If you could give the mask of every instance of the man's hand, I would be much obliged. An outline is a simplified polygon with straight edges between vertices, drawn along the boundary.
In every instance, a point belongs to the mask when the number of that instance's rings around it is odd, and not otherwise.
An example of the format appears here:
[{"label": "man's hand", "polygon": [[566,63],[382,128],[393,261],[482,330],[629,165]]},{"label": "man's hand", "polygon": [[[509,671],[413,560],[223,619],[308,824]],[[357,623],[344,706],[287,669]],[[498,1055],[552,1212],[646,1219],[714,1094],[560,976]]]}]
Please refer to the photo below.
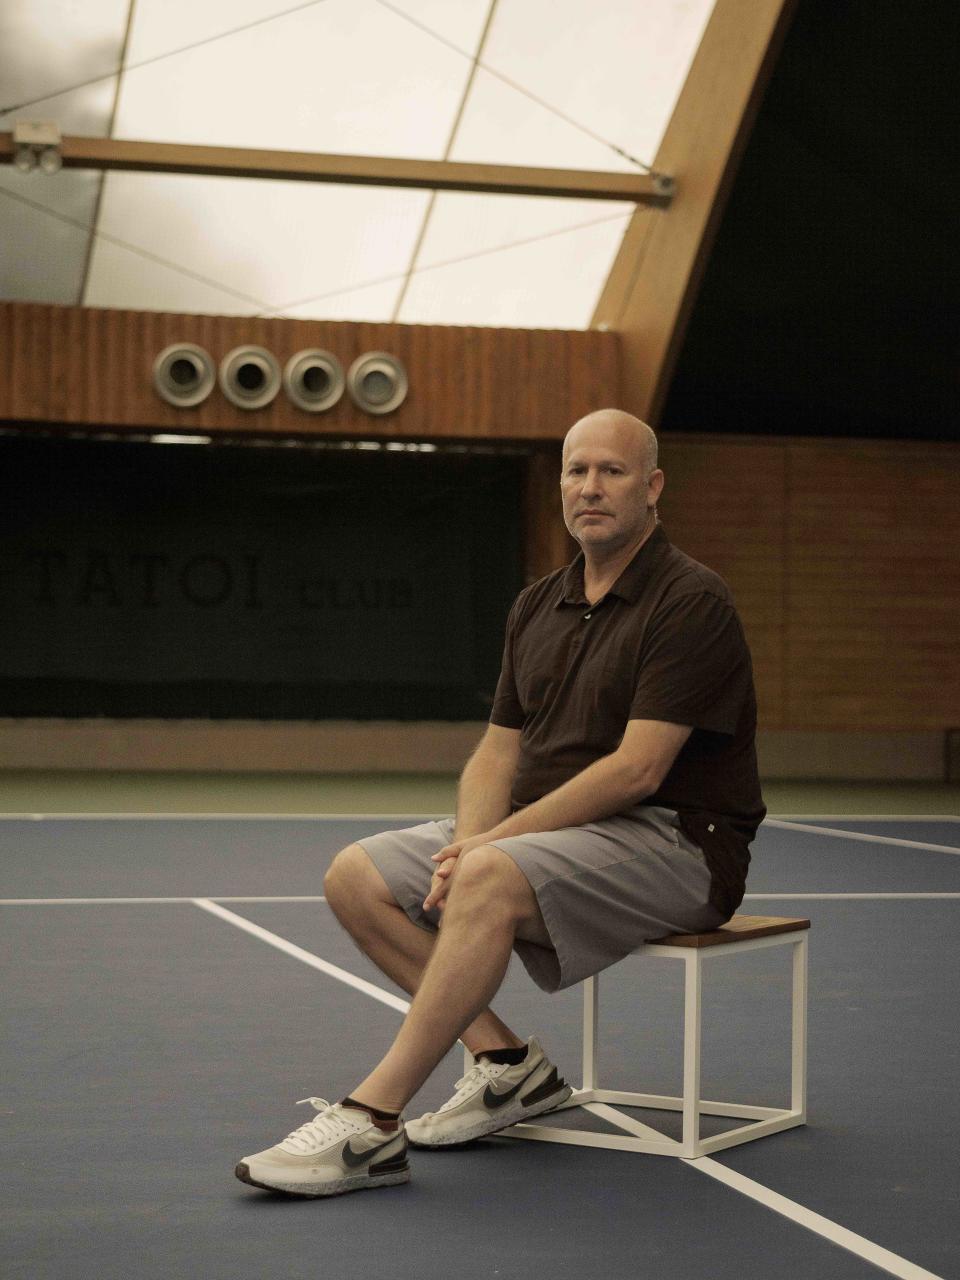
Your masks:
[{"label": "man's hand", "polygon": [[451,877],[456,867],[459,855],[474,847],[478,847],[488,842],[489,837],[486,832],[448,845],[432,856],[431,860],[439,864],[432,878],[430,891],[423,904],[425,911],[436,905],[442,911],[446,904],[445,900],[449,890]]},{"label": "man's hand", "polygon": [[423,904],[424,910],[428,910],[435,905],[442,912],[446,904],[446,896],[449,890],[450,882],[449,878],[456,866],[456,857],[451,857],[439,866],[432,876],[430,890]]}]

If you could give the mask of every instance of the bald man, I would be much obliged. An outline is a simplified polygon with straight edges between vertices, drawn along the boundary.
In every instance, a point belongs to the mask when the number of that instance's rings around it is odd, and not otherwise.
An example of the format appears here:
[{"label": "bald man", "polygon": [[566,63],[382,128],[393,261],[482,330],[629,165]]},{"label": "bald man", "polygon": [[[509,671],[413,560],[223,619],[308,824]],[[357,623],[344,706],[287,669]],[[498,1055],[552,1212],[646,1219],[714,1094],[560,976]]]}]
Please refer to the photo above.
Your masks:
[{"label": "bald man", "polygon": [[[654,937],[714,929],[731,917],[743,897],[750,843],[764,814],[755,753],[756,706],[750,656],[730,594],[721,578],[671,545],[656,515],[664,480],[653,430],[627,413],[608,408],[579,420],[564,438],[561,481],[565,525],[582,550],[570,564],[523,589],[508,615],[502,667],[489,725],[460,779],[456,817],[365,838],[337,853],[325,879],[326,899],[344,928],[381,970],[414,997],[396,1039],[380,1063],[339,1102],[310,1098],[318,1114],[276,1145],[242,1160],[235,1173],[252,1186],[319,1197],[409,1181],[407,1144],[428,1148],[461,1144],[553,1109],[572,1093],[535,1038],[521,1039],[490,1007],[514,950],[539,988],[553,993],[598,972]],[[403,1109],[458,1039],[474,1054],[474,1064],[439,1111],[405,1123]]]}]

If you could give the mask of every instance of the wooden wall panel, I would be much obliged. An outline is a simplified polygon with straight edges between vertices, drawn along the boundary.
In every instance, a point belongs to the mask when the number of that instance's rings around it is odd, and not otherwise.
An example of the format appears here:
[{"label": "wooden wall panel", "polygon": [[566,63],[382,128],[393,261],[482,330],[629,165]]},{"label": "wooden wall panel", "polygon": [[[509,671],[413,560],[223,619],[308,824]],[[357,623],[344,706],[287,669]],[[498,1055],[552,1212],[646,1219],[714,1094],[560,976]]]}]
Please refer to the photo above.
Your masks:
[{"label": "wooden wall panel", "polygon": [[[526,567],[530,580],[570,560],[576,549],[563,528],[559,497],[559,443],[571,423],[588,410],[619,402],[617,334],[352,324],[167,315],[0,303],[0,345],[7,366],[0,382],[0,421],[104,425],[112,428],[441,439],[448,436],[538,442],[527,482]],[[958,445],[667,435],[661,438],[661,461],[668,478],[659,513],[674,543],[724,576],[734,592],[753,652],[763,726],[769,729],[899,731],[952,729],[960,726],[960,453]],[[198,342],[216,358],[243,342],[261,342],[282,360],[306,346],[333,349],[346,364],[363,350],[392,349],[407,362],[413,390],[399,412],[380,419],[361,414],[348,401],[320,417],[301,413],[282,398],[255,414],[233,410],[218,392],[195,411],[177,411],[154,394],[149,374],[155,354],[175,339]]]},{"label": "wooden wall panel", "polygon": [[960,448],[951,444],[796,442],[788,450],[791,499],[787,513],[789,579],[788,622],[789,698],[785,716],[793,727],[944,728],[960,725],[960,505]]},{"label": "wooden wall panel", "polygon": [[562,441],[541,447],[529,458],[525,499],[524,537],[526,578],[528,584],[570,562],[579,551],[579,546],[569,534],[564,523],[560,482],[562,462]]},{"label": "wooden wall panel", "polygon": [[[0,420],[94,425],[143,430],[416,438],[467,437],[471,438],[556,439],[582,414],[619,401],[619,338],[613,333],[304,321],[278,318],[196,316],[0,302],[0,344],[6,366],[0,384]],[[175,341],[194,342],[207,350],[217,363],[231,348],[250,343],[265,346],[283,364],[296,352],[311,346],[332,350],[346,368],[361,353],[383,349],[401,357],[408,370],[411,392],[396,412],[378,418],[356,409],[347,395],[327,414],[311,414],[293,407],[282,393],[264,410],[246,411],[233,408],[218,389],[196,409],[180,409],[167,405],[152,388],[152,366],[157,353]]]},{"label": "wooden wall panel", "polygon": [[668,479],[657,509],[668,535],[677,546],[721,575],[732,589],[753,656],[761,724],[780,725],[785,715],[785,570],[783,513],[786,496],[784,448],[773,441],[695,440],[689,436],[661,436],[660,463]]},{"label": "wooden wall panel", "polygon": [[661,438],[661,461],[668,479],[659,512],[674,543],[724,576],[734,592],[753,653],[762,726],[772,729],[877,731],[948,729],[960,722],[960,543],[960,446],[899,441],[757,440],[667,435]]}]

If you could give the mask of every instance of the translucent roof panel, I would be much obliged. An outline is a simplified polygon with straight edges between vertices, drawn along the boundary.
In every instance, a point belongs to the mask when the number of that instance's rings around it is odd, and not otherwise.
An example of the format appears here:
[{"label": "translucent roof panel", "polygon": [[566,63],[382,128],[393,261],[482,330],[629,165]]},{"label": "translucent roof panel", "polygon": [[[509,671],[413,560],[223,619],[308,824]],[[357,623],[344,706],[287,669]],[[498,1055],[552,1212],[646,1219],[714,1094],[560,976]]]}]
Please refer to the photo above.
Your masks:
[{"label": "translucent roof panel", "polygon": [[[714,0],[355,0],[86,0],[8,0],[0,18],[0,81],[5,102],[31,102],[28,117],[55,118],[64,132],[104,134],[137,140],[637,172],[656,154]],[[526,326],[587,326],[634,207],[629,204],[412,191],[288,182],[112,173],[102,183],[90,175],[27,176],[0,172],[0,234],[17,259],[0,277],[1,295],[144,309]],[[123,76],[113,75],[126,39]]]},{"label": "translucent roof panel", "polygon": [[[187,272],[177,264],[152,258],[106,236],[97,236],[93,251],[93,258],[85,292],[85,305],[116,308],[143,309],[185,313],[228,315],[248,315],[260,311],[257,301],[228,291],[210,280]],[[149,305],[145,307],[144,299],[149,299]]]},{"label": "translucent roof panel", "polygon": [[[13,169],[0,169],[0,297],[67,305],[76,304],[82,285],[84,267],[90,236],[86,229],[92,217],[100,176],[90,173],[62,172],[38,184]],[[56,215],[44,211],[56,207]],[[38,239],[42,244],[42,252],[38,252]]]},{"label": "translucent roof panel", "polygon": [[588,328],[599,290],[620,242],[629,216],[621,214],[605,221],[533,239],[496,252],[478,253],[446,265],[425,268],[412,275],[398,320],[410,322],[494,325],[507,327]]},{"label": "translucent roof panel", "polygon": [[320,319],[377,322],[389,322],[395,318],[397,306],[405,278],[405,273],[394,273],[390,278],[382,282],[355,289],[337,290],[322,294],[299,305],[287,305],[279,312],[285,316],[302,319]]},{"label": "translucent roof panel", "polygon": [[[232,4],[219,0],[208,7],[220,12],[223,30],[236,29],[228,38],[207,41],[176,55],[148,63],[123,78],[115,129],[118,137],[258,148],[433,158],[442,153],[469,74],[469,59],[374,0],[328,0],[244,28],[236,21]],[[184,0],[138,0],[133,32],[160,8],[165,28],[172,9],[184,11],[175,29],[190,30],[194,5]]]},{"label": "translucent roof panel", "polygon": [[[119,65],[128,18],[130,0],[90,0],[82,5],[73,0],[4,0],[0,7],[0,108],[17,108],[12,118],[58,119],[62,131],[97,136],[106,135],[116,91],[115,73]],[[10,116],[4,119],[2,128],[10,128]]]},{"label": "translucent roof panel", "polygon": [[[4,0],[0,5],[0,112],[0,128],[9,129],[16,119],[54,119],[64,133],[107,136],[116,95],[116,69],[120,64],[130,0],[99,0],[79,6],[74,0]],[[80,299],[101,176],[93,172],[62,172],[52,176],[24,174],[6,166],[0,167],[0,297],[74,305]]]},{"label": "translucent roof panel", "polygon": [[[191,280],[216,285],[247,305],[240,310],[284,312],[323,294],[345,291],[389,277],[402,279],[429,200],[429,192],[223,178],[114,173],[108,174],[101,205],[100,230],[143,257],[136,274],[146,283],[158,266],[163,278],[180,268],[177,310],[204,310],[190,303]],[[109,283],[99,277],[108,260],[115,268],[116,254],[101,254],[102,239],[98,238],[90,271],[88,302],[100,306],[118,284],[111,270]],[[170,281],[163,291],[169,297],[173,285]]]},{"label": "translucent roof panel", "polygon": [[563,113],[567,118],[647,163],[652,161],[712,9],[712,0],[541,0],[500,0],[482,61]]},{"label": "translucent roof panel", "polygon": [[458,161],[488,162],[555,168],[637,172],[637,167],[612,149],[609,143],[573,126],[548,106],[520,92],[480,66],[471,85],[449,158]]}]

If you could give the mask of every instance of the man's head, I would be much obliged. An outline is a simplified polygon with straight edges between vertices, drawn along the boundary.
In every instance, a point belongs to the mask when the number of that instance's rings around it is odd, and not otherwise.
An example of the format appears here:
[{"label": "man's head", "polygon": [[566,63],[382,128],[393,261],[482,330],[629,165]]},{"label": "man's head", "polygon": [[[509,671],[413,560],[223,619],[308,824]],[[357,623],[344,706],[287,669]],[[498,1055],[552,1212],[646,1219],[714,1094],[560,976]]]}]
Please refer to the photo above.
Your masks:
[{"label": "man's head", "polygon": [[568,530],[584,549],[594,548],[606,555],[638,541],[651,518],[655,518],[655,505],[664,485],[664,473],[657,468],[657,439],[650,427],[631,415],[617,409],[603,409],[581,418],[568,432],[563,443],[561,484],[564,518]]}]

